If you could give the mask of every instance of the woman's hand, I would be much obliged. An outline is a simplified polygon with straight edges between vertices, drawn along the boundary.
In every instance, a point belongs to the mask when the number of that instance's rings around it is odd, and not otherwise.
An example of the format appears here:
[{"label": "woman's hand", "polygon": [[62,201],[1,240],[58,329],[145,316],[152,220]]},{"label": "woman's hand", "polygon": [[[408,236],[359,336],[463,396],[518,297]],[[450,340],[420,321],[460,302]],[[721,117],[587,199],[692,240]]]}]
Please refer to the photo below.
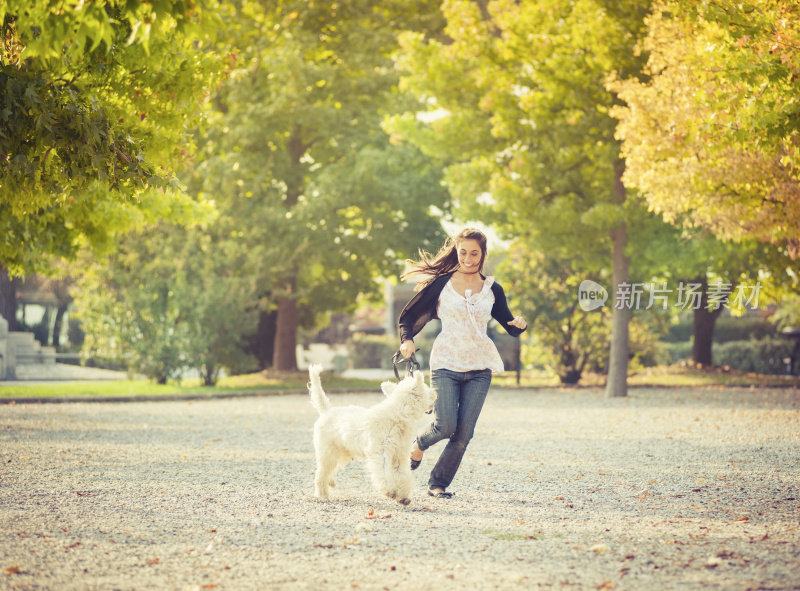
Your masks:
[{"label": "woman's hand", "polygon": [[524,318],[520,316],[516,316],[513,320],[509,322],[509,325],[520,329],[525,330],[527,326],[527,323]]},{"label": "woman's hand", "polygon": [[405,358],[410,358],[412,354],[414,354],[416,350],[415,344],[413,340],[407,340],[402,343],[400,347],[400,351],[401,355]]}]

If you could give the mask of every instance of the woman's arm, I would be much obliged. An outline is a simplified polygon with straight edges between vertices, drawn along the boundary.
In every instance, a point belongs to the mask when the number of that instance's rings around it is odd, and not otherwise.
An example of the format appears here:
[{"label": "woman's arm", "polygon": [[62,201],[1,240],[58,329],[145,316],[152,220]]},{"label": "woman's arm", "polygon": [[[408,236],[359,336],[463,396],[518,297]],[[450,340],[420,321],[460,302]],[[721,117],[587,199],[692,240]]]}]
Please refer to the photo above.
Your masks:
[{"label": "woman's arm", "polygon": [[509,335],[516,337],[526,330],[527,324],[524,318],[520,316],[515,317],[511,312],[508,306],[507,300],[503,289],[496,281],[491,287],[495,297],[495,302],[492,311],[492,317],[496,319],[503,327]]},{"label": "woman's arm", "polygon": [[449,279],[451,274],[446,274],[437,277],[414,296],[406,305],[400,315],[398,322],[401,344],[409,341],[413,343],[413,339],[429,321],[436,317],[438,299],[442,289]]}]

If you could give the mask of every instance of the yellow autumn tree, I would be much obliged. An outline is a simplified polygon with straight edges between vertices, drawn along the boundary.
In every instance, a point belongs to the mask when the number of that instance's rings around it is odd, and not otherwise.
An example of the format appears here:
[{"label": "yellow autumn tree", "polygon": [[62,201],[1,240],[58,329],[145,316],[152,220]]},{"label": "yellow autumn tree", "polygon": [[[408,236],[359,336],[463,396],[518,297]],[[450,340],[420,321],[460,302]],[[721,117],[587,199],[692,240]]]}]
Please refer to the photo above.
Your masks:
[{"label": "yellow autumn tree", "polygon": [[749,237],[783,246],[795,257],[800,256],[800,26],[800,6],[792,0],[757,0],[698,3],[676,0],[659,2],[647,21],[648,34],[641,48],[649,54],[645,78],[613,79],[608,85],[625,103],[612,111],[620,121],[617,133],[626,162],[625,184],[642,192],[651,208],[673,223],[706,228],[721,238],[737,240]]}]

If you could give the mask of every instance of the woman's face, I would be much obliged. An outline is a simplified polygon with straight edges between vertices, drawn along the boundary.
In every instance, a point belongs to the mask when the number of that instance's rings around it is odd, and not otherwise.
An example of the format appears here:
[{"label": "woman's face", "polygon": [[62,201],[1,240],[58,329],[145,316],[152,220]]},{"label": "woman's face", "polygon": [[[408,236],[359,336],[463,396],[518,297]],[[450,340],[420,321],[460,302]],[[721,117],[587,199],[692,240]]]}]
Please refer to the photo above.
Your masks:
[{"label": "woman's face", "polygon": [[479,271],[481,266],[482,252],[481,247],[478,241],[473,239],[465,239],[457,244],[457,253],[460,270],[466,273],[474,273]]}]

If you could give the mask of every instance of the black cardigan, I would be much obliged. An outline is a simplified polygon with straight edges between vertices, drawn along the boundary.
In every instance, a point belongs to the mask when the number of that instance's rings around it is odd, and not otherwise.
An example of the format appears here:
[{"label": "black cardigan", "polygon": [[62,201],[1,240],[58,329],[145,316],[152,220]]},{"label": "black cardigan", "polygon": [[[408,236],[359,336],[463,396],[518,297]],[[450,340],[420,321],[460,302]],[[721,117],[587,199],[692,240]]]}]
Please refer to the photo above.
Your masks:
[{"label": "black cardigan", "polygon": [[[431,319],[438,318],[437,311],[439,295],[455,271],[438,276],[411,299],[406,305],[399,317],[400,341],[412,340]],[[515,318],[509,310],[504,290],[498,283],[494,282],[491,287],[495,300],[491,313],[492,317],[496,319],[511,336],[517,337],[525,330],[508,324]]]}]

